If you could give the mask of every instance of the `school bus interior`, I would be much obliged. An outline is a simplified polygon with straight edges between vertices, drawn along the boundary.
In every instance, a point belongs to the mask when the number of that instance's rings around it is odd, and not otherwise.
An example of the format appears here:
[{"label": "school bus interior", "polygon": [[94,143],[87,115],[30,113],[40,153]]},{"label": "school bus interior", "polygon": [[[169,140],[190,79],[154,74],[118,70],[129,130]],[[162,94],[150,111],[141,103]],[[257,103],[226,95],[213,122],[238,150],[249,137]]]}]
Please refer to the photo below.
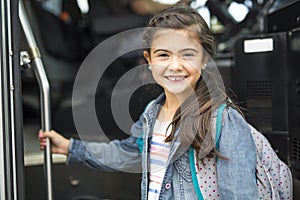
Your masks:
[{"label": "school bus interior", "polygon": [[[299,30],[300,24],[300,0],[191,0],[190,5],[201,12],[211,27],[217,42],[217,54],[214,60],[218,67],[225,82],[232,90],[232,96],[246,111],[247,120],[266,135],[281,159],[288,163],[292,170],[294,178],[295,199],[300,199],[299,191],[300,183],[300,93],[299,44],[300,34]],[[84,5],[80,5],[84,1],[66,0],[57,1],[47,0],[23,0],[42,58],[47,76],[51,87],[51,110],[52,128],[62,133],[67,137],[79,138],[73,118],[72,109],[72,90],[77,73],[86,57],[91,51],[108,38],[127,30],[144,27],[154,13],[176,2],[177,1],[156,1],[151,10],[143,9],[142,4],[135,4],[138,0],[86,0]],[[140,174],[136,173],[116,172],[107,173],[103,172],[96,172],[83,167],[66,167],[64,163],[66,158],[62,156],[55,156],[53,160],[53,179],[54,199],[63,200],[78,200],[82,199],[91,200],[110,199],[115,200],[140,199]],[[22,96],[24,131],[25,176],[25,192],[27,200],[44,199],[45,195],[42,153],[39,149],[37,133],[40,128],[40,97],[39,88],[32,69],[25,69],[21,71],[22,81]],[[114,88],[122,76],[136,66],[146,64],[142,54],[142,49],[138,49],[121,56],[114,60],[106,69],[98,84],[95,96],[85,96],[74,106],[90,103],[90,98],[95,98],[95,107],[99,123],[109,139],[121,139],[127,137],[126,133],[118,127],[110,107]],[[129,111],[133,121],[137,120],[143,109],[149,100],[154,98],[163,91],[155,84],[150,87],[139,87],[130,98]],[[256,39],[271,39],[274,45],[271,51],[255,51],[251,53],[245,52],[244,41],[252,41]],[[26,49],[27,44],[24,36],[20,30],[20,49]],[[54,7],[50,2],[58,3]],[[102,137],[94,139],[101,141]],[[119,99],[125,98],[120,94]]]}]

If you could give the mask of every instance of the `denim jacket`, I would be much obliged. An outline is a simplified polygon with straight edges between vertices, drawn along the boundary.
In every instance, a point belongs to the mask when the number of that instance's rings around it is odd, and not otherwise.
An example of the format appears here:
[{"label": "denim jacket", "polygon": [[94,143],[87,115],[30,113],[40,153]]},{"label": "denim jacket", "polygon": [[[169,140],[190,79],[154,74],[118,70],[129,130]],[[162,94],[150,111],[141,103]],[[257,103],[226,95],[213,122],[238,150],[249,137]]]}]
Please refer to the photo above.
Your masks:
[{"label": "denim jacket", "polygon": [[[85,142],[73,139],[70,140],[69,153],[67,161],[67,165],[74,164],[85,165],[94,169],[107,170],[117,170],[133,172],[142,172],[141,195],[141,200],[147,200],[148,188],[149,178],[148,180],[149,164],[149,146],[154,123],[165,97],[160,95],[155,101],[140,117],[138,121],[131,126],[131,136],[123,140],[115,140],[108,143],[99,143]],[[221,135],[219,142],[219,151],[221,155],[227,157],[229,160],[217,159],[216,163],[218,184],[218,190],[221,200],[244,200],[257,199],[257,191],[255,171],[256,163],[256,148],[251,134],[249,125],[238,112],[231,108],[223,112],[223,117]],[[197,199],[196,193],[193,184],[189,164],[188,149],[184,152],[180,151],[180,143],[179,137],[171,142],[169,155],[167,166],[160,193],[160,199],[190,200]],[[142,149],[139,148],[139,139],[143,137]]]}]

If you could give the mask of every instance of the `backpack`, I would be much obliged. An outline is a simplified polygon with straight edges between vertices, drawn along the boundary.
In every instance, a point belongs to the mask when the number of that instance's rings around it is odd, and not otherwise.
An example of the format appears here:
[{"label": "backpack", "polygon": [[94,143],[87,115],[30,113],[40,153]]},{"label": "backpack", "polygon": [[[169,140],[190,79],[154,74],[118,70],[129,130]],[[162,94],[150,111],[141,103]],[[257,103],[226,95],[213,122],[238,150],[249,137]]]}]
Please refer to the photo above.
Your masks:
[{"label": "backpack", "polygon": [[[284,162],[280,160],[268,141],[264,135],[249,124],[250,128],[256,147],[257,162],[256,165],[256,175],[258,191],[258,199],[271,200],[278,200],[293,199],[292,184],[292,176],[291,172],[289,168]],[[216,144],[216,149],[218,149],[222,123],[222,116],[223,112],[226,107],[226,104],[222,104],[218,109],[217,117],[216,122],[216,134],[215,138]],[[196,176],[195,170],[195,166],[194,162],[191,162],[190,165],[194,187],[199,200],[203,199]],[[190,160],[194,160],[193,150],[191,148],[190,153]]]},{"label": "backpack", "polygon": [[284,162],[280,160],[268,141],[263,134],[258,131],[249,124],[253,138],[256,145],[257,157],[256,172],[258,191],[258,195],[259,199],[282,200],[289,199],[293,199],[292,194],[293,196],[292,188],[293,190],[292,181],[292,175],[290,170],[288,166]]}]

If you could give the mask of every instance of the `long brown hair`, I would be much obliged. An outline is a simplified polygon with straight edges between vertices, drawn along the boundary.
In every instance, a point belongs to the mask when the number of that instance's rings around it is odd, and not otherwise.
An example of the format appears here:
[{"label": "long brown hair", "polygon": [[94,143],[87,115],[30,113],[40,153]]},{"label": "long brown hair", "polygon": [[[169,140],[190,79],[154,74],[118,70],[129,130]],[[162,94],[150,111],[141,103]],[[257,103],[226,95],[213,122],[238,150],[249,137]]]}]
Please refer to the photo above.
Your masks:
[{"label": "long brown hair", "polygon": [[[215,143],[213,137],[212,120],[212,113],[218,106],[224,102],[226,98],[226,94],[219,88],[218,84],[208,84],[208,82],[214,82],[215,75],[207,70],[203,70],[201,77],[198,81],[193,95],[187,98],[177,110],[170,125],[171,129],[171,134],[166,138],[165,142],[170,142],[179,137],[180,137],[181,144],[187,147],[191,145],[195,149],[199,158],[212,157],[216,154],[219,155],[215,149]],[[143,37],[143,48],[150,53],[150,49],[152,41],[157,30],[156,28],[164,28],[176,30],[188,30],[197,37],[205,51],[204,56],[213,57],[215,53],[215,43],[214,38],[208,26],[205,21],[197,11],[185,5],[176,5],[165,10],[153,17],[146,28]],[[176,130],[180,130],[178,135],[176,135]],[[215,91],[213,96],[210,91]]]}]

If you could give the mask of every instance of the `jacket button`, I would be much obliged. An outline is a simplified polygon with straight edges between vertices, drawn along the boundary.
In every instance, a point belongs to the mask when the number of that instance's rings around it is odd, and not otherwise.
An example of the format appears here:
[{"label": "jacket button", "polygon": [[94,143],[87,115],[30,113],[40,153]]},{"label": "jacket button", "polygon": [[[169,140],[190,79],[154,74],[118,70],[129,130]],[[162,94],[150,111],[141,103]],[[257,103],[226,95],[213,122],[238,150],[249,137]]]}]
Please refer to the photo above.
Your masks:
[{"label": "jacket button", "polygon": [[165,188],[166,189],[170,189],[171,185],[170,183],[166,183]]}]

